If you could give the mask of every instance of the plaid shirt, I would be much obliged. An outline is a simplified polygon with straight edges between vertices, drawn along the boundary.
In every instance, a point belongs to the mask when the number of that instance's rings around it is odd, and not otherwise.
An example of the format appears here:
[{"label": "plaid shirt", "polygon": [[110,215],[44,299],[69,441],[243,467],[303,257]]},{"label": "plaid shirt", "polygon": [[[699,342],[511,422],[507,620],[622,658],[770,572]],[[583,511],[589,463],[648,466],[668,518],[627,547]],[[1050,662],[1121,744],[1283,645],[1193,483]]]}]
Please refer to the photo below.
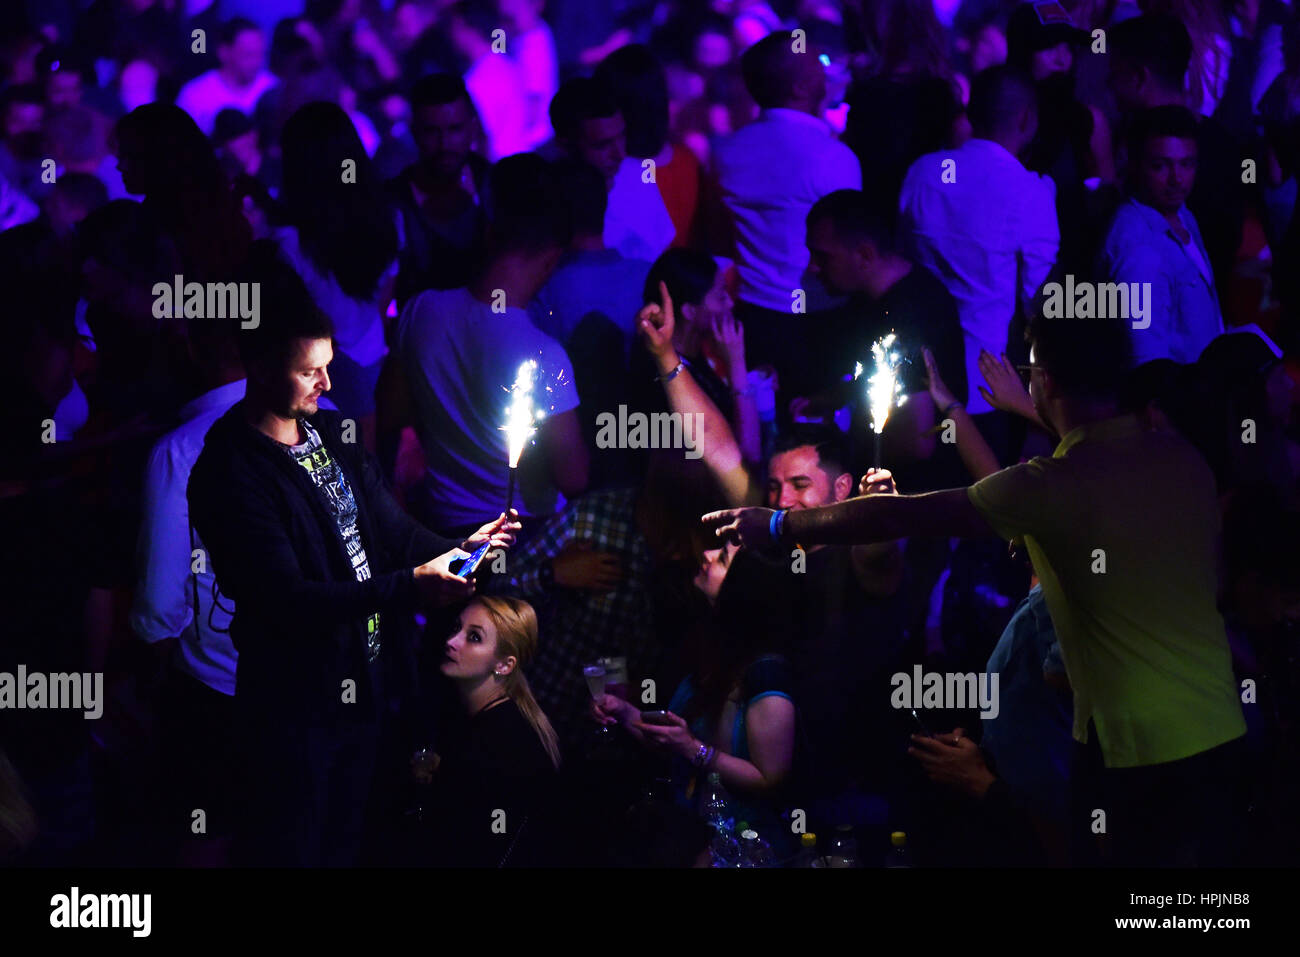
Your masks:
[{"label": "plaid shirt", "polygon": [[[563,741],[592,726],[586,719],[591,699],[582,674],[583,666],[603,656],[627,656],[630,687],[635,694],[644,675],[656,673],[660,657],[654,637],[654,609],[651,594],[652,558],[645,538],[637,527],[635,517],[638,488],[618,488],[593,491],[571,502],[564,510],[548,520],[510,559],[511,589],[534,604],[539,614],[540,650],[528,673],[529,684]],[[540,568],[575,540],[589,541],[596,550],[616,553],[623,561],[624,579],[614,591],[605,594],[581,589],[543,588],[539,579]]]}]

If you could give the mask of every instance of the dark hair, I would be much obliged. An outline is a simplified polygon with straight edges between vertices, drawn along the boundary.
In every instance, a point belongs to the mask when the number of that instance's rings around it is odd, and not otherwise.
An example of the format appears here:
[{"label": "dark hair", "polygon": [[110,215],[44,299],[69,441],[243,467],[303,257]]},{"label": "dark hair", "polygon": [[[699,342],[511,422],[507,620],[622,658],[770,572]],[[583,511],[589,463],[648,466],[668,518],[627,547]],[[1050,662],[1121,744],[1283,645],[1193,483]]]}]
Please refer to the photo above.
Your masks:
[{"label": "dark hair", "polygon": [[186,269],[197,273],[213,273],[219,279],[245,259],[252,231],[232,195],[212,144],[186,112],[173,104],[151,103],[139,107],[119,119],[115,130],[120,156],[128,150],[143,188],[144,202],[175,239]]},{"label": "dark hair", "polygon": [[554,163],[554,173],[560,192],[572,214],[575,235],[598,236],[603,234],[608,195],[603,175],[591,164],[576,158],[565,158]]},{"label": "dark hair", "polygon": [[241,361],[247,370],[258,364],[280,367],[288,360],[294,340],[332,338],[334,334],[333,324],[327,315],[318,308],[300,276],[280,255],[277,244],[272,240],[258,240],[252,244],[247,262],[243,271],[245,281],[259,283],[259,321],[256,327],[238,330],[238,350]]},{"label": "dark hair", "polygon": [[74,72],[87,82],[93,79],[93,72],[84,56],[77,49],[61,44],[51,44],[40,51],[36,59],[36,72],[46,79],[55,74]]},{"label": "dark hair", "polygon": [[408,100],[412,110],[428,106],[441,106],[464,100],[469,101],[468,92],[461,77],[450,73],[437,73],[422,77],[413,86]]},{"label": "dark hair", "polygon": [[490,5],[482,0],[458,0],[446,11],[449,16],[459,19],[486,40],[494,30],[502,25],[494,4]]},{"label": "dark hair", "polygon": [[619,105],[610,89],[599,84],[592,78],[578,77],[566,81],[558,90],[549,107],[549,115],[558,140],[576,140],[582,122],[589,119],[611,117],[619,112]]},{"label": "dark hair", "polygon": [[535,153],[521,153],[503,158],[490,168],[486,182],[484,203],[491,245],[494,251],[522,251],[535,253],[558,246],[567,247],[573,235],[573,215],[561,194],[554,167]]},{"label": "dark hair", "polygon": [[25,83],[11,86],[0,92],[0,117],[2,117],[13,104],[18,103],[30,105],[44,105],[44,99],[43,92],[40,86],[34,83]]},{"label": "dark hair", "polygon": [[1165,105],[1143,110],[1134,117],[1128,132],[1128,147],[1130,160],[1135,169],[1142,158],[1149,139],[1161,137],[1171,137],[1196,141],[1198,137],[1198,120],[1191,110],[1181,105]]},{"label": "dark hair", "polygon": [[[347,114],[336,104],[316,101],[301,108],[286,121],[281,138],[283,169],[281,198],[290,221],[298,228],[303,251],[325,273],[334,277],[343,291],[355,299],[364,300],[374,297],[380,280],[398,254],[396,228],[384,198],[383,187]],[[355,182],[342,182],[343,163],[355,162]]]},{"label": "dark hair", "polygon": [[788,29],[771,33],[751,46],[741,57],[741,71],[746,88],[760,108],[777,108],[790,99],[793,78],[787,68],[787,56],[793,48],[793,34]]},{"label": "dark hair", "polygon": [[753,550],[741,547],[734,555],[718,594],[715,611],[700,644],[694,672],[696,691],[682,716],[690,721],[700,717],[716,718],[736,683],[751,663],[765,654],[782,653],[787,649],[801,611],[796,580],[785,563],[773,563],[761,557]]},{"label": "dark hair", "polygon": [[1030,78],[1014,67],[1003,65],[989,68],[976,75],[971,83],[968,113],[972,128],[976,135],[1006,132],[1013,128],[1026,108],[1037,109],[1037,94]]},{"label": "dark hair", "polygon": [[929,76],[946,77],[952,74],[947,55],[948,40],[935,12],[932,0],[876,0],[867,16],[868,42],[875,54],[874,73],[886,76],[894,75],[902,66],[913,66]]},{"label": "dark hair", "polygon": [[666,76],[662,65],[647,46],[629,43],[608,55],[594,71],[593,79],[600,87],[610,89],[627,124],[626,143],[628,155],[640,158],[654,157],[663,149],[669,134],[669,98]]},{"label": "dark hair", "polygon": [[849,471],[846,465],[848,458],[845,438],[839,430],[831,427],[807,424],[799,424],[780,436],[775,443],[771,457],[804,447],[812,447],[817,454],[819,466],[832,480]]},{"label": "dark hair", "polygon": [[1174,90],[1182,90],[1192,55],[1192,43],[1187,27],[1176,16],[1161,13],[1142,15],[1125,20],[1109,28],[1107,32],[1111,56],[1125,60],[1149,70],[1156,78]]},{"label": "dark hair", "polygon": [[661,254],[651,266],[644,285],[643,298],[645,302],[659,302],[660,297],[659,286],[660,281],[665,283],[676,308],[680,309],[683,304],[699,304],[707,294],[716,280],[719,268],[715,260],[706,253],[684,247],[673,247]]},{"label": "dark hair", "polygon": [[157,222],[139,203],[124,198],[106,203],[87,215],[78,226],[76,232],[76,254],[83,261],[92,257],[131,281],[151,284],[162,279],[170,279],[179,265],[176,249]]},{"label": "dark hair", "polygon": [[1046,318],[1039,316],[1033,318],[1026,329],[1026,339],[1035,350],[1035,363],[1048,372],[1062,391],[1071,397],[1118,400],[1133,364],[1131,339],[1126,319],[1082,319]]},{"label": "dark hair", "polygon": [[218,46],[228,46],[234,43],[240,34],[247,31],[261,32],[260,26],[245,17],[236,16],[223,23],[219,29],[217,38]]},{"label": "dark hair", "polygon": [[841,243],[868,241],[874,245],[878,251],[889,252],[898,249],[891,219],[879,213],[879,204],[861,190],[841,189],[825,195],[812,206],[806,220],[808,226],[824,219],[829,220],[836,238]]},{"label": "dark hair", "polygon": [[296,31],[301,18],[286,17],[277,23],[272,34],[269,53],[269,69],[278,77],[283,77],[288,74],[301,72],[310,64],[316,62],[316,57],[310,42]]}]

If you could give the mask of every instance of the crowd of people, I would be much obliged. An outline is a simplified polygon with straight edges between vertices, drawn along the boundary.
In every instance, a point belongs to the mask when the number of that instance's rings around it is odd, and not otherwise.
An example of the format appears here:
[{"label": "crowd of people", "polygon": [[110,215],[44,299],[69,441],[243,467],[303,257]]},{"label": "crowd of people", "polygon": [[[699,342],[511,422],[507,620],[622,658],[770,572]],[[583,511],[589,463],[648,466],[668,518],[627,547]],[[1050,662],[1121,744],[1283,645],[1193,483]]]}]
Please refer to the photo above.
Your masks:
[{"label": "crowd of people", "polygon": [[[0,637],[0,861],[20,865],[877,866],[1281,865],[1300,861],[1300,644],[1300,435],[1294,414],[1300,325],[1300,15],[1284,0],[44,0],[17,5],[0,26],[0,265],[6,297],[0,358],[0,514],[6,540]],[[75,704],[51,695],[68,675],[87,676]]]}]

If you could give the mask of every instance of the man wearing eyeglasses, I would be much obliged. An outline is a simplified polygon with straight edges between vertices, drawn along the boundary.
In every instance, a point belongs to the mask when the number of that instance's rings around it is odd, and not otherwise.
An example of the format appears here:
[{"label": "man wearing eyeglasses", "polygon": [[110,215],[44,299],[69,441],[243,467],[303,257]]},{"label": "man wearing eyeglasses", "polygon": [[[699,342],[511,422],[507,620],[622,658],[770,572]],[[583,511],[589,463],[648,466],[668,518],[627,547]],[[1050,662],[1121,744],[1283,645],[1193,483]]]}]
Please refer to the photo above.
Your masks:
[{"label": "man wearing eyeglasses", "polygon": [[1025,543],[1042,584],[1074,696],[1074,735],[1079,748],[1071,824],[1083,862],[1099,826],[1109,837],[1115,864],[1180,866],[1229,863],[1243,815],[1234,787],[1240,772],[1245,728],[1222,617],[1215,606],[1218,511],[1213,474],[1194,448],[1178,436],[1144,430],[1135,416],[1120,415],[1117,397],[1131,364],[1128,331],[1120,320],[1039,319],[1030,326],[1030,392],[1040,418],[1062,437],[1054,454],[995,472],[970,487],[918,495],[860,497],[822,508],[786,512],[751,508],[710,513],[703,521],[751,546],[869,543],[913,535],[973,537],[992,534]]}]

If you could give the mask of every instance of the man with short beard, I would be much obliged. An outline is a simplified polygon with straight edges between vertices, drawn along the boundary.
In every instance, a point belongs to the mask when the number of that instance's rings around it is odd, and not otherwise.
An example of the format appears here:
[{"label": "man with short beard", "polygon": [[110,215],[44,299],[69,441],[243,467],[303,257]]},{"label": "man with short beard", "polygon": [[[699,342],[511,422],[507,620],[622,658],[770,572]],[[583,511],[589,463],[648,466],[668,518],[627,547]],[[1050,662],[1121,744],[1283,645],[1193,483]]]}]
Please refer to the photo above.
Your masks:
[{"label": "man with short beard", "polygon": [[219,590],[236,603],[229,634],[238,652],[235,705],[247,761],[235,855],[243,863],[318,866],[356,863],[379,745],[399,679],[405,678],[411,621],[420,604],[447,605],[472,595],[473,583],[451,572],[451,562],[484,541],[512,545],[517,526],[503,515],[460,544],[431,533],[399,508],[348,420],[319,408],[320,396],[330,388],[331,325],[293,271],[260,249],[253,280],[260,283],[261,313],[257,327],[239,332],[239,349],[247,374],[247,396],[213,425],[191,475],[188,497],[192,522],[207,547]]}]

